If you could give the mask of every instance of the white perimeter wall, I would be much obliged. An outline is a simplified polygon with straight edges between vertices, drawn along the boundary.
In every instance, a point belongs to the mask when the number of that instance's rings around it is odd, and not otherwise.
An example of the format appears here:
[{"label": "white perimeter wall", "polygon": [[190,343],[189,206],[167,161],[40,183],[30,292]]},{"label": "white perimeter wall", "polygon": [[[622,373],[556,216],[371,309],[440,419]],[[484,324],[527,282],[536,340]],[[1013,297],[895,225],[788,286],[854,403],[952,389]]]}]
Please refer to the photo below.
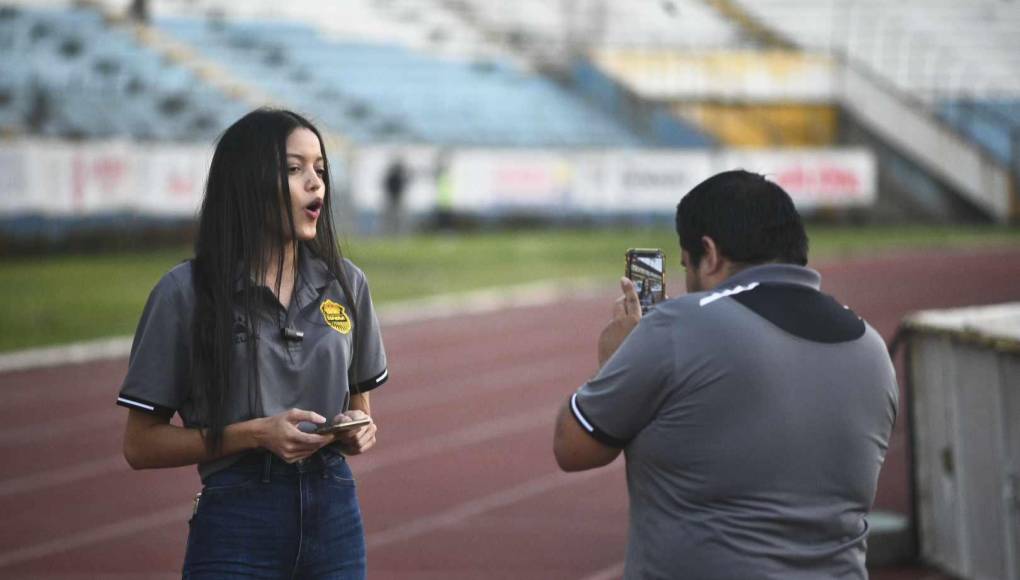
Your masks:
[{"label": "white perimeter wall", "polygon": [[[443,165],[448,169],[451,208],[460,211],[487,213],[506,211],[601,214],[637,211],[671,213],[680,197],[703,179],[723,170],[740,168],[763,173],[786,188],[801,209],[870,207],[876,199],[876,163],[873,155],[865,149],[763,150],[611,150],[565,151],[468,149],[452,151],[423,147],[374,147],[358,149],[348,160],[347,168],[333,161],[334,186],[349,187],[357,210],[378,211],[385,207],[381,184],[388,165],[399,156],[412,172],[404,202],[411,212],[431,212],[437,204],[437,178]],[[204,146],[141,145],[127,142],[73,144],[49,141],[27,140],[0,144],[0,216],[15,217],[19,215],[82,216],[119,212],[171,217],[192,216],[199,207],[212,150]]]},{"label": "white perimeter wall", "polygon": [[50,216],[86,216],[104,213],[132,212],[144,215],[175,217],[194,215],[200,204],[212,151],[208,146],[143,145],[127,142],[114,142],[75,144],[56,141],[29,140],[0,144],[0,216],[15,216],[21,214],[40,214]]}]

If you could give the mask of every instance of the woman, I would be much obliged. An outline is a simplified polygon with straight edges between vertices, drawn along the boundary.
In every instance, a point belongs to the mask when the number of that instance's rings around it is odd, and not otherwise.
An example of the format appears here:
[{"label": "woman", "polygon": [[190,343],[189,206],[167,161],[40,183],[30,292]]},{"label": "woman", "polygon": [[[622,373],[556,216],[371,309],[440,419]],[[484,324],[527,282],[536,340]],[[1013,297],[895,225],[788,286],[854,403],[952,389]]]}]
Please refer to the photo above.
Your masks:
[{"label": "woman", "polygon": [[[157,283],[142,314],[118,404],[130,408],[124,439],[124,455],[135,470],[197,464],[203,483],[191,522],[184,568],[184,578],[363,578],[365,574],[364,534],[353,479],[343,456],[364,453],[376,443],[376,424],[327,436],[311,433],[317,423],[371,417],[369,392],[387,379],[386,358],[365,277],[359,269],[341,257],[331,221],[328,163],[320,134],[309,121],[290,111],[259,109],[240,119],[220,136],[210,167],[193,259],[176,266]],[[174,412],[181,416],[183,427],[169,423]]]}]

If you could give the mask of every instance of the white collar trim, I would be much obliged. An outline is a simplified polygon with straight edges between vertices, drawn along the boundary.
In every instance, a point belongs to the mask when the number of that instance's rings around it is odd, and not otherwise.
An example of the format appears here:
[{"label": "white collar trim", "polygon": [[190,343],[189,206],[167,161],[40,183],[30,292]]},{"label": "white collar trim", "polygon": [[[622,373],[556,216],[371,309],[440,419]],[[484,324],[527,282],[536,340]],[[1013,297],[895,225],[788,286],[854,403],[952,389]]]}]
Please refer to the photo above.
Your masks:
[{"label": "white collar trim", "polygon": [[747,285],[740,285],[717,292],[703,298],[699,302],[699,306],[705,306],[719,299],[752,290],[759,286],[759,282],[752,282]]}]

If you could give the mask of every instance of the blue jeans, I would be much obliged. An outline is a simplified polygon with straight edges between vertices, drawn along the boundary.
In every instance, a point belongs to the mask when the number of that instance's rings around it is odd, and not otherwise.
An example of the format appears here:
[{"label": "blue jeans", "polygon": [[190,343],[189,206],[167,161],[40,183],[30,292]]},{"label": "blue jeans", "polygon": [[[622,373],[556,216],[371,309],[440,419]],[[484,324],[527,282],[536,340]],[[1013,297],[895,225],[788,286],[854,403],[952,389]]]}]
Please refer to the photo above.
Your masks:
[{"label": "blue jeans", "polygon": [[352,474],[343,456],[328,448],[301,462],[289,465],[269,453],[253,453],[227,468],[207,477],[194,516],[191,521],[182,578],[194,580],[238,578],[360,580],[365,578],[366,554],[363,527]]}]

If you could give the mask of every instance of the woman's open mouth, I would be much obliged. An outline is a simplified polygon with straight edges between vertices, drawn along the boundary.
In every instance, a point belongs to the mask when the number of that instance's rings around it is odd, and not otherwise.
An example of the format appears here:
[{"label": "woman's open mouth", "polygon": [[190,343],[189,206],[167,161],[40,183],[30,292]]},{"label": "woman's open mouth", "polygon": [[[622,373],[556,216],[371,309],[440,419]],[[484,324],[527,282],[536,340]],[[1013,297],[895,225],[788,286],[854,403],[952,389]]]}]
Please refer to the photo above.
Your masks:
[{"label": "woman's open mouth", "polygon": [[305,211],[309,218],[314,220],[318,218],[321,210],[323,206],[323,200],[316,199],[305,207]]}]

